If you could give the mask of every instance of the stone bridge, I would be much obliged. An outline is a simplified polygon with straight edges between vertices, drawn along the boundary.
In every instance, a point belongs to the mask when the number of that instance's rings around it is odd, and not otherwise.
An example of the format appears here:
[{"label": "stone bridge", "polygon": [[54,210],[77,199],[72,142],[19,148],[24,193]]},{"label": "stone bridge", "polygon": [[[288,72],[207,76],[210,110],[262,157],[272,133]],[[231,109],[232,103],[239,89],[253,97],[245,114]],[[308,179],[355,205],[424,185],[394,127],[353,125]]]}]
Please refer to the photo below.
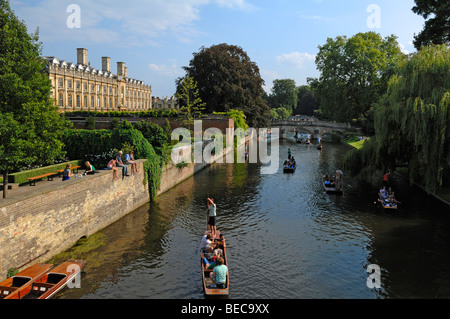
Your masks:
[{"label": "stone bridge", "polygon": [[285,139],[289,137],[294,137],[297,131],[298,133],[311,134],[311,139],[317,139],[319,136],[322,137],[327,134],[339,135],[343,136],[347,132],[356,132],[360,130],[353,127],[349,124],[344,123],[328,122],[310,120],[306,121],[280,120],[278,121],[273,121],[271,124],[271,128],[279,128],[280,132],[280,137]]}]

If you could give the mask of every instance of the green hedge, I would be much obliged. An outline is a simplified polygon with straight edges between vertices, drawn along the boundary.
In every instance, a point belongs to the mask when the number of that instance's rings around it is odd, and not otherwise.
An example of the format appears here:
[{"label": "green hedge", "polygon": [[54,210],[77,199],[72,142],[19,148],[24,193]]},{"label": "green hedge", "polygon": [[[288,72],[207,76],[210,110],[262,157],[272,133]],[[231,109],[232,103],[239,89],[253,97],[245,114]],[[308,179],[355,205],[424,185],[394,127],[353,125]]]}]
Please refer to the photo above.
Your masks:
[{"label": "green hedge", "polygon": [[88,160],[96,167],[101,167],[102,163],[106,163],[117,155],[114,153],[114,149],[122,149],[122,146],[126,143],[134,146],[134,151],[135,159],[148,159],[144,164],[144,169],[147,173],[144,178],[144,183],[148,183],[151,199],[155,197],[160,184],[160,180],[162,172],[162,165],[160,157],[158,156],[152,146],[139,130],[133,129],[101,130],[73,130],[66,130],[63,140],[65,147],[66,155],[70,158],[79,158],[84,156],[83,159]]},{"label": "green hedge", "polygon": [[20,172],[11,174],[8,175],[8,183],[14,183],[23,184],[29,182],[27,178],[33,177],[49,173],[55,173],[59,170],[64,169],[69,162],[74,166],[82,166],[82,161],[77,160],[73,160],[73,161],[61,163],[49,166],[42,167],[35,169]]}]

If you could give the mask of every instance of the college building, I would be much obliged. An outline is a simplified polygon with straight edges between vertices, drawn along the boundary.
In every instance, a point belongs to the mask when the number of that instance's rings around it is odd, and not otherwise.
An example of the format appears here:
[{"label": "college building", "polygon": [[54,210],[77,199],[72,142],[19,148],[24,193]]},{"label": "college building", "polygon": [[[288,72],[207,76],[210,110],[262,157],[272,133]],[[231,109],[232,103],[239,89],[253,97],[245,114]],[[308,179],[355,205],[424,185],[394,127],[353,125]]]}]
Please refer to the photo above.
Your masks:
[{"label": "college building", "polygon": [[87,59],[87,49],[83,48],[77,48],[77,63],[67,62],[54,57],[44,57],[48,62],[46,69],[53,86],[52,93],[52,97],[61,112],[86,110],[93,111],[143,111],[152,109],[152,89],[150,85],[147,85],[142,81],[127,77],[127,69],[124,62],[117,62],[117,74],[111,72],[111,57],[102,57],[101,62],[102,66],[100,70],[91,66]]}]

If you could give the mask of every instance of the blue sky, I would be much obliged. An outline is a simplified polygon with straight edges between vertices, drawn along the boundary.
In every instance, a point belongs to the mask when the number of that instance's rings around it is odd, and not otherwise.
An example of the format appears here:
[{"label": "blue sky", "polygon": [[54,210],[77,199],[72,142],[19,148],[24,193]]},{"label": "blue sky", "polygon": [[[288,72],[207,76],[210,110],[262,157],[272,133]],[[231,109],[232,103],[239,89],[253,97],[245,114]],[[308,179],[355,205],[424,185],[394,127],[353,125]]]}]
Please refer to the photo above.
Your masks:
[{"label": "blue sky", "polygon": [[[123,61],[128,68],[128,76],[152,85],[153,96],[172,96],[175,92],[175,79],[185,74],[181,68],[188,65],[193,53],[199,51],[200,47],[223,43],[241,46],[259,67],[266,84],[265,88],[269,93],[274,79],[294,79],[297,85],[306,84],[307,77],[319,77],[314,61],[319,45],[323,45],[328,37],[334,38],[340,35],[351,36],[359,32],[375,31],[384,37],[395,33],[404,51],[410,53],[415,51],[412,44],[413,36],[423,29],[424,20],[411,11],[415,0],[199,0],[10,0],[11,6],[17,16],[26,23],[30,33],[39,27],[40,40],[43,44],[43,55],[54,56],[69,62],[76,62],[76,47],[88,48],[88,61],[97,69],[101,68],[101,56],[111,56],[112,70],[116,74],[116,62]],[[70,4],[76,4],[80,9],[80,28],[68,28],[67,20],[75,12],[66,10]]]}]

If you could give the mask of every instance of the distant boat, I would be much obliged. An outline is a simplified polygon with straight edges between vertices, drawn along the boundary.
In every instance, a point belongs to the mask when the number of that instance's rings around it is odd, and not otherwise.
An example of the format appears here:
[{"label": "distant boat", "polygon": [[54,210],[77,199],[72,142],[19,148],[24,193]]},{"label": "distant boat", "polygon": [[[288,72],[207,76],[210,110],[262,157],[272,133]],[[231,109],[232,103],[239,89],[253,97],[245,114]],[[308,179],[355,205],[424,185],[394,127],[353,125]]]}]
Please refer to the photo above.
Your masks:
[{"label": "distant boat", "polygon": [[319,144],[317,147],[318,150],[322,150],[323,146],[322,148],[322,144]]},{"label": "distant boat", "polygon": [[322,184],[324,188],[327,193],[331,193],[338,194],[338,195],[343,194],[343,189],[336,189],[334,183],[330,184],[326,184],[325,175],[322,179]]},{"label": "distant boat", "polygon": [[[202,277],[204,294],[209,297],[220,296],[225,296],[229,295],[229,271],[227,268],[227,272],[225,288],[217,288],[213,280],[210,276],[213,271],[212,269],[207,269],[202,259],[205,258],[205,254],[202,250],[201,262],[202,268]],[[216,230],[216,236],[213,241],[217,243],[218,248],[222,249],[223,253],[224,265],[228,267],[228,260],[226,254],[226,242],[224,237],[220,238],[220,232]],[[207,231],[204,233],[206,234],[209,232]]]},{"label": "distant boat", "polygon": [[23,290],[28,287],[38,278],[50,270],[54,266],[51,264],[37,263],[21,271],[15,275],[7,279],[0,283],[0,299],[11,299],[15,296],[21,296]]}]

